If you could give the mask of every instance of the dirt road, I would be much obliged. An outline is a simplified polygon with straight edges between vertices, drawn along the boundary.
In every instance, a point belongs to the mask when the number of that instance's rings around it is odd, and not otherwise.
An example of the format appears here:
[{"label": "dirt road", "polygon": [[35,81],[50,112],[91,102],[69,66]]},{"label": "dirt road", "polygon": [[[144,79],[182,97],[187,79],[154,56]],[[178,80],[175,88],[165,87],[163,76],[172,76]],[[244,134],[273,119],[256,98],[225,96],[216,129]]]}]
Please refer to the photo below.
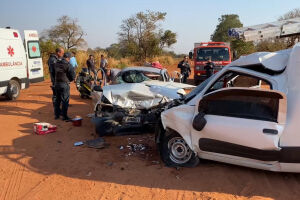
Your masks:
[{"label": "dirt road", "polygon": [[[10,102],[0,98],[0,200],[23,199],[27,200],[42,199],[114,199],[118,200],[137,199],[210,199],[272,199],[283,200],[300,199],[300,174],[284,174],[268,172],[206,161],[203,161],[197,168],[182,168],[178,169],[168,168],[162,164],[156,151],[152,135],[118,137],[108,137],[104,139],[111,145],[105,149],[98,150],[82,147],[73,147],[74,142],[94,138],[94,127],[86,115],[92,111],[91,100],[81,100],[73,84],[71,89],[70,116],[80,115],[84,118],[82,127],[74,127],[69,123],[58,120],[54,120],[51,99],[50,83],[47,82],[31,85],[29,89],[23,91],[18,101]],[[49,122],[58,125],[58,132],[43,136],[33,135],[33,123],[39,121]],[[146,148],[133,152],[127,148],[128,143],[137,144],[143,144]]]}]

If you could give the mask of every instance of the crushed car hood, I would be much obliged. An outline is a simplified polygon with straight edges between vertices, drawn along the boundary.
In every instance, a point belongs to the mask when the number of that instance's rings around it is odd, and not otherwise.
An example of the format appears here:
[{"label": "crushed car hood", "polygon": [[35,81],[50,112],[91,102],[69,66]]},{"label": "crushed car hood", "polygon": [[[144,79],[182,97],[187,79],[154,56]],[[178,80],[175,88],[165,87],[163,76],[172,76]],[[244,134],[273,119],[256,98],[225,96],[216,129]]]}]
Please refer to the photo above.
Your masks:
[{"label": "crushed car hood", "polygon": [[187,84],[185,84],[170,82],[150,81],[140,83],[127,83],[115,85],[111,85],[103,87],[103,94],[106,98],[111,104],[125,108],[149,109],[150,108],[158,105],[161,103],[165,103],[173,99],[180,98],[180,94],[185,94],[184,89],[195,87]]}]

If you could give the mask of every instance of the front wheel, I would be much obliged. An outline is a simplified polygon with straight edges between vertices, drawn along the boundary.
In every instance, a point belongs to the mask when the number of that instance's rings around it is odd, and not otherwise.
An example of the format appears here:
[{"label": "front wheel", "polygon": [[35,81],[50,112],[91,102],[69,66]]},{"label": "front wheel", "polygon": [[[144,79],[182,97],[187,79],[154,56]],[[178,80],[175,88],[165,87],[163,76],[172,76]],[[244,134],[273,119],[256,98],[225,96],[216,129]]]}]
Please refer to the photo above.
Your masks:
[{"label": "front wheel", "polygon": [[198,157],[190,148],[183,138],[178,134],[174,132],[169,133],[169,131],[166,131],[165,135],[163,136],[162,141],[160,145],[160,150],[162,159],[167,166],[172,167],[193,167],[197,166],[199,162],[199,158]]},{"label": "front wheel", "polygon": [[6,97],[10,100],[15,100],[19,97],[20,93],[21,87],[18,81],[14,80],[10,80],[8,85],[7,88]]}]

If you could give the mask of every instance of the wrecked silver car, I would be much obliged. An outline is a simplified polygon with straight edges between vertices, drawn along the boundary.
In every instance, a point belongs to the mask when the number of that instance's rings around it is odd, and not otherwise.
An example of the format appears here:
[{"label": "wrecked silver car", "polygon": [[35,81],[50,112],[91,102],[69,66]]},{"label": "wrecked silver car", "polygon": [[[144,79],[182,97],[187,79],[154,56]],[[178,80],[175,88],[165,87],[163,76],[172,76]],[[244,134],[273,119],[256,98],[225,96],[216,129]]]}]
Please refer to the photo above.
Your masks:
[{"label": "wrecked silver car", "polygon": [[179,99],[188,91],[194,88],[196,86],[168,81],[146,80],[140,83],[126,83],[104,86],[101,91],[97,91],[93,92],[93,99],[97,101],[94,108],[95,114],[93,121],[96,127],[96,133],[101,136],[108,135],[121,135],[136,134],[153,132],[162,111],[167,103],[174,99]]}]

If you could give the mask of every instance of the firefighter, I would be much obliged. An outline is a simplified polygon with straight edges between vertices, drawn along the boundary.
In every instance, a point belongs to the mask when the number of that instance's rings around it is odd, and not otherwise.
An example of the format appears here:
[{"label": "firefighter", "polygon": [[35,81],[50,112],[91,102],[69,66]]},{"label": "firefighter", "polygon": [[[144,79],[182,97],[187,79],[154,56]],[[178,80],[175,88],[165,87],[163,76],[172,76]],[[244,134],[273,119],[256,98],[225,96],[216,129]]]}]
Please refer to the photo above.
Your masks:
[{"label": "firefighter", "polygon": [[190,64],[189,66],[188,57],[186,56],[184,56],[184,59],[178,64],[178,68],[180,68],[181,72],[182,76],[183,74],[182,82],[185,83],[187,82],[187,79],[191,73]]},{"label": "firefighter", "polygon": [[213,75],[215,66],[213,62],[212,62],[210,57],[209,57],[207,62],[205,66],[204,67],[205,71],[206,69],[206,78],[208,78],[212,76]]},{"label": "firefighter", "polygon": [[[55,88],[56,98],[54,111],[55,117],[55,119],[59,119],[60,115],[62,115],[64,121],[70,121],[70,119],[67,114],[69,105],[70,89],[69,83],[74,80],[76,75],[75,74],[74,69],[70,63],[69,62],[71,57],[71,53],[66,53],[63,55],[63,59],[57,61],[54,68],[55,72]],[[62,104],[62,109],[60,109],[60,104]]]},{"label": "firefighter", "polygon": [[55,106],[56,96],[54,87],[55,81],[54,82],[55,77],[55,73],[54,68],[57,61],[62,59],[62,58],[64,54],[64,49],[62,48],[57,48],[55,54],[50,54],[50,56],[48,60],[48,64],[50,75],[52,85],[50,86],[52,90],[53,94],[52,98],[53,106],[53,107]]}]

